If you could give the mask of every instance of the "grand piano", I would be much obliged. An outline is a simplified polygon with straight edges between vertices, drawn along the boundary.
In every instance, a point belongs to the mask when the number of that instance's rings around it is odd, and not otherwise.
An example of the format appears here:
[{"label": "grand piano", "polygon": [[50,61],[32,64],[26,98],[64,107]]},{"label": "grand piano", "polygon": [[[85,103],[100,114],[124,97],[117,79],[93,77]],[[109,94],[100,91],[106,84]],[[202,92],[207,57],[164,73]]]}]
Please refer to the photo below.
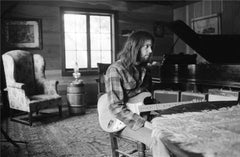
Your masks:
[{"label": "grand piano", "polygon": [[[240,156],[239,145],[240,136],[239,123],[240,122],[239,115],[240,107],[235,100],[231,106],[229,101],[216,101],[214,102],[202,102],[189,104],[176,107],[161,111],[161,115],[152,120],[154,131],[153,137],[157,140],[161,137],[161,140],[164,144],[175,156],[183,157],[205,157],[210,156],[219,157],[223,157],[227,156],[236,157]],[[240,35],[207,35],[197,34],[182,21],[174,21],[165,25],[172,31],[199,55],[204,58],[207,62],[196,64],[196,55],[179,54],[175,55],[167,55],[161,67],[153,67],[152,71],[153,77],[154,88],[159,89],[168,89],[184,91],[207,92],[211,88],[219,88],[236,91],[240,91]],[[226,106],[222,107],[224,102]],[[198,112],[202,110],[205,112]]]},{"label": "grand piano", "polygon": [[240,90],[240,35],[214,35],[198,34],[194,32],[191,28],[182,21],[178,20],[170,23],[165,23],[165,26],[169,28],[173,32],[189,46],[198,54],[208,62],[198,64],[195,62],[182,62],[178,61],[188,57],[194,57],[194,55],[172,55],[166,56],[165,60],[160,68],[153,68],[152,71],[154,87],[158,89],[162,89],[183,90],[181,91],[189,90],[197,92],[206,92],[210,88],[219,88],[233,90]]}]

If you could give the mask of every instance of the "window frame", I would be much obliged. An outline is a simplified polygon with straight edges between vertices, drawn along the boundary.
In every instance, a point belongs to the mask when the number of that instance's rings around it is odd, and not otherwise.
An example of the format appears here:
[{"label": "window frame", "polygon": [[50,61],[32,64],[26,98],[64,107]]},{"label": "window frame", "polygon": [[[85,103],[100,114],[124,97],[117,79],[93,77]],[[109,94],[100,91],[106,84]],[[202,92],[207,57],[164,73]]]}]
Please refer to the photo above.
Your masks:
[{"label": "window frame", "polygon": [[[83,14],[88,15],[87,18],[87,41],[90,41],[90,29],[89,25],[90,21],[90,15],[104,15],[111,14],[110,17],[112,22],[111,23],[111,33],[112,31],[111,38],[112,53],[111,56],[111,63],[115,60],[115,56],[117,47],[117,23],[116,25],[117,17],[117,11],[109,10],[94,9],[78,8],[71,8],[61,7],[60,10],[60,14],[61,20],[60,24],[61,28],[61,46],[62,70],[62,76],[72,76],[73,70],[74,69],[66,69],[65,66],[65,43],[64,24],[64,14],[67,13],[85,13]],[[96,75],[97,73],[97,68],[89,68],[90,66],[90,61],[89,63],[90,57],[90,53],[91,55],[90,48],[90,42],[87,42],[87,46],[88,64],[88,68],[84,69],[79,69],[81,74],[86,75]]]}]

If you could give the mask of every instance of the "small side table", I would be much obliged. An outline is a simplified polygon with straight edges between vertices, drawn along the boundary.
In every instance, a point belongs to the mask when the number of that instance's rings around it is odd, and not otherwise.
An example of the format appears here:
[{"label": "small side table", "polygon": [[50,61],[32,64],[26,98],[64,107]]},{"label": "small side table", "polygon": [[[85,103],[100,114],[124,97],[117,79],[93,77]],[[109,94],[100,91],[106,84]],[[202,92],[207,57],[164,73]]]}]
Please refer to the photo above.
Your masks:
[{"label": "small side table", "polygon": [[85,100],[85,94],[84,83],[74,84],[76,83],[70,83],[70,84],[67,88],[67,98],[69,110],[69,113],[70,115],[83,114],[85,113],[85,105],[86,107]]}]

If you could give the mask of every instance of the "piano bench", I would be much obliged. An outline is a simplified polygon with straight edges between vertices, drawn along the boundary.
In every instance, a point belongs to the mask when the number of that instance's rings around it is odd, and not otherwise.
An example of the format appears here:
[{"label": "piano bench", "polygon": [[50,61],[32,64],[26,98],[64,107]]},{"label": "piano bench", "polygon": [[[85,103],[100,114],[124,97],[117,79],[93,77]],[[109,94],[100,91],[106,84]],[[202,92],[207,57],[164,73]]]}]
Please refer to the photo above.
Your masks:
[{"label": "piano bench", "polygon": [[[136,152],[138,155],[138,157],[146,157],[146,152],[145,154],[146,149],[146,145],[140,142],[135,140],[128,137],[123,136],[117,133],[110,133],[111,146],[112,152],[112,157],[119,157],[119,155],[125,156],[128,157],[136,157]],[[124,150],[118,147],[120,147],[119,141],[122,140],[129,143],[136,144],[137,147],[131,150]]]}]

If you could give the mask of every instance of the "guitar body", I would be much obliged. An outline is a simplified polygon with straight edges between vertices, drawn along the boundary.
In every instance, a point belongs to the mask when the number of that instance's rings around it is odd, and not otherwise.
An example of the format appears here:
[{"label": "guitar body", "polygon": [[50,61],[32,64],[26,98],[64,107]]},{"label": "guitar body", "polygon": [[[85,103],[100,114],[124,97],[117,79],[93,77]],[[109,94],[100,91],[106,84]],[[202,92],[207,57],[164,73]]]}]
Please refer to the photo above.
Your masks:
[{"label": "guitar body", "polygon": [[[111,132],[115,132],[119,131],[125,127],[126,125],[115,117],[111,112],[109,109],[109,105],[110,105],[108,101],[107,94],[103,94],[98,100],[97,108],[98,110],[99,122],[101,127],[104,131]],[[138,109],[139,106],[144,105],[144,102],[145,98],[150,97],[151,97],[151,93],[147,92],[142,92],[144,93],[141,93],[132,98],[130,98],[127,104],[127,106],[131,111],[135,113],[140,114],[139,110]]]}]

